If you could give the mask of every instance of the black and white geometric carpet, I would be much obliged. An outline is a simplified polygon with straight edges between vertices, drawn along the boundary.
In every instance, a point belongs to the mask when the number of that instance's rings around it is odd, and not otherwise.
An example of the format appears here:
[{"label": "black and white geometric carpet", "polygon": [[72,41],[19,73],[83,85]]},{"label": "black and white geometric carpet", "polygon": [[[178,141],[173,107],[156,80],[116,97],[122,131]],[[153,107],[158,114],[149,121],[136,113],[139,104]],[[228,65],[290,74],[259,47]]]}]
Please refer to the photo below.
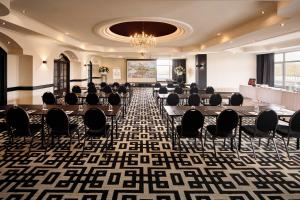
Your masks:
[{"label": "black and white geometric carpet", "polygon": [[[229,142],[224,148],[223,141],[217,142],[217,158],[214,157],[212,143],[208,140],[205,147],[205,156],[201,152],[201,148],[195,148],[193,140],[182,140],[182,155],[179,157],[179,150],[172,150],[171,141],[167,134],[165,121],[161,118],[150,88],[136,88],[126,117],[119,124],[119,137],[115,141],[112,149],[108,150],[105,158],[101,149],[104,140],[100,139],[92,147],[87,143],[85,151],[82,155],[82,145],[74,138],[70,152],[68,139],[61,138],[61,142],[45,154],[41,146],[39,138],[36,138],[28,156],[28,145],[23,145],[21,140],[5,155],[4,143],[7,139],[6,133],[0,134],[0,199],[131,199],[156,199],[160,200],[183,199],[275,199],[300,199],[300,151],[295,150],[295,141],[290,142],[291,161],[287,157],[281,141],[277,139],[281,160],[278,160],[272,143],[268,146],[264,140],[259,148],[257,142],[255,143],[257,155],[256,161],[253,157],[249,141],[243,137],[243,146],[239,161],[235,152],[230,150]],[[206,119],[206,123],[211,123],[212,119]]]}]

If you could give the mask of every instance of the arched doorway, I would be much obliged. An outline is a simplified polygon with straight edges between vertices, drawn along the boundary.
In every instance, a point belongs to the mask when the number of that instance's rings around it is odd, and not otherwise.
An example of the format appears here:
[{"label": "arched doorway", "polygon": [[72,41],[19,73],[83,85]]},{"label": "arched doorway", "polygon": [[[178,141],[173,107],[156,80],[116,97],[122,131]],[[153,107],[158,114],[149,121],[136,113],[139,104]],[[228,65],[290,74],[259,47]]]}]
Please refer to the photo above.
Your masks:
[{"label": "arched doorway", "polygon": [[63,92],[69,92],[70,90],[70,60],[63,54],[61,54],[59,59],[54,60],[54,94],[57,95],[62,96],[63,94]]},{"label": "arched doorway", "polygon": [[7,103],[7,54],[5,50],[0,47],[0,105],[6,105]]}]

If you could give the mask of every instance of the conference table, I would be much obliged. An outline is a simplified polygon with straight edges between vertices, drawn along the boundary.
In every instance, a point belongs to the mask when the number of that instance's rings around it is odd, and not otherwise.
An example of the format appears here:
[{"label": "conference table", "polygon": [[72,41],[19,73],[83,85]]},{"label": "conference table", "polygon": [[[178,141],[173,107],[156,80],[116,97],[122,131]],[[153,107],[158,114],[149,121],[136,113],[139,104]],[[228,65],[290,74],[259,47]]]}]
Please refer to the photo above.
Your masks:
[{"label": "conference table", "polygon": [[[49,109],[54,108],[59,108],[64,110],[68,116],[84,116],[85,113],[88,109],[93,108],[97,108],[103,111],[105,115],[111,119],[111,127],[112,125],[111,134],[111,144],[113,144],[113,140],[114,120],[118,115],[121,110],[121,106],[112,106],[112,110],[110,111],[108,105],[83,105],[81,110],[79,107],[81,105],[47,105],[43,107],[43,105],[27,105],[23,104],[25,105],[17,105],[18,106],[22,108],[27,112],[30,117],[30,115],[35,116],[41,116],[41,121],[42,125],[41,136],[42,147],[45,147],[45,132],[44,128],[45,122],[45,117]],[[16,105],[2,105],[4,106],[0,106],[0,112],[4,114],[5,115],[8,110],[12,107]],[[116,123],[116,136],[118,136],[117,124],[117,120]]]},{"label": "conference table", "polygon": [[[259,113],[260,112],[268,109],[272,109],[273,110],[277,113],[278,117],[291,117],[294,113],[294,111],[288,110],[281,107],[277,105],[275,105],[269,104],[271,105],[257,106],[195,106],[195,109],[199,110],[205,117],[217,117],[220,113],[221,112],[226,109],[231,109],[235,110],[238,114],[240,119],[239,120],[239,127],[243,126],[243,122],[242,118],[247,117],[257,117]],[[167,114],[167,115],[171,120],[171,133],[172,145],[173,149],[175,149],[175,145],[176,137],[174,124],[175,118],[180,117],[182,117],[187,110],[191,109],[191,106],[164,106],[164,109]],[[241,141],[242,135],[241,128],[239,128],[238,143],[238,148],[240,151],[241,147]],[[167,131],[169,135],[169,121],[167,118]],[[297,142],[297,148],[299,145],[299,139]]]}]

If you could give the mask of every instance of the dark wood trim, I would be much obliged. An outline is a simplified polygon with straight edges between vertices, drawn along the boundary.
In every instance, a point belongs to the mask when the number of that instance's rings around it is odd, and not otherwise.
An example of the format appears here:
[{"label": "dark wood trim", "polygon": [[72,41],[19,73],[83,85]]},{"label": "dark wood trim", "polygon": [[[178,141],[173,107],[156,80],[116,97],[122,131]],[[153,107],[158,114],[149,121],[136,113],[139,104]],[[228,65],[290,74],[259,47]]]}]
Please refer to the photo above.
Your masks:
[{"label": "dark wood trim", "polygon": [[101,79],[103,77],[92,77],[92,79]]},{"label": "dark wood trim", "polygon": [[53,87],[53,84],[44,84],[46,85],[31,86],[19,86],[7,88],[7,92],[17,91],[22,90],[22,91],[27,90],[35,90],[42,89],[46,88]]},{"label": "dark wood trim", "polygon": [[71,79],[70,82],[80,82],[87,81],[87,79]]},{"label": "dark wood trim", "polygon": [[0,105],[6,105],[7,103],[7,54],[5,50],[0,47],[0,56],[3,57],[2,62],[0,64],[0,82],[1,80],[0,87],[0,93],[1,91],[0,98]]}]

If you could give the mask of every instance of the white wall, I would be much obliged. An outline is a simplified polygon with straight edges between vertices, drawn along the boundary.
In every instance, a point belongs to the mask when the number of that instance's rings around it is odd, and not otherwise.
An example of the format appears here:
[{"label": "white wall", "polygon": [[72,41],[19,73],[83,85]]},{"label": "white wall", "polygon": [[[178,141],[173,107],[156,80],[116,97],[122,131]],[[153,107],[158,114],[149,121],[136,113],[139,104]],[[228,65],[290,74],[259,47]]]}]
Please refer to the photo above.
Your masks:
[{"label": "white wall", "polygon": [[186,76],[186,82],[190,84],[190,83],[195,82],[195,55],[193,55],[186,58],[186,72],[187,76],[186,74],[187,78]]}]

